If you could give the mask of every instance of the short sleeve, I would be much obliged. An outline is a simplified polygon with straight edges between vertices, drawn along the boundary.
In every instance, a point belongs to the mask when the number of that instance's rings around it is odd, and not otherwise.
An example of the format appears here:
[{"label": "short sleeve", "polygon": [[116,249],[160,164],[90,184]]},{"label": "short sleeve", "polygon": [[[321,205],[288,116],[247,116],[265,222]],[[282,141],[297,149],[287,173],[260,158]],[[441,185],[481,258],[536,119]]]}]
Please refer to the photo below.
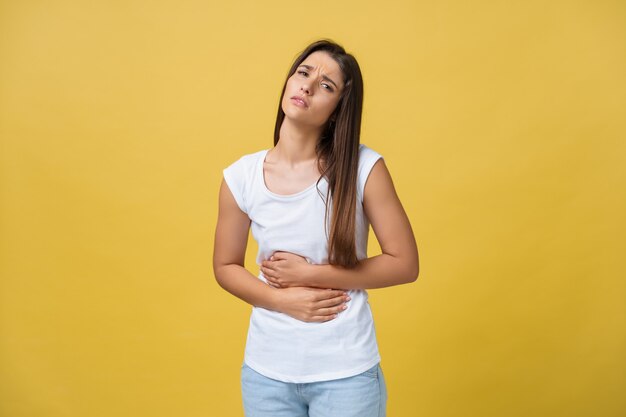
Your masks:
[{"label": "short sleeve", "polygon": [[245,213],[247,213],[244,194],[245,188],[246,173],[245,160],[242,158],[232,164],[223,170],[224,179],[228,186],[239,208]]},{"label": "short sleeve", "polygon": [[363,201],[364,190],[367,180],[372,169],[375,164],[378,160],[384,158],[380,154],[363,144],[360,144],[359,152],[358,175],[358,182],[357,193],[359,201]]}]

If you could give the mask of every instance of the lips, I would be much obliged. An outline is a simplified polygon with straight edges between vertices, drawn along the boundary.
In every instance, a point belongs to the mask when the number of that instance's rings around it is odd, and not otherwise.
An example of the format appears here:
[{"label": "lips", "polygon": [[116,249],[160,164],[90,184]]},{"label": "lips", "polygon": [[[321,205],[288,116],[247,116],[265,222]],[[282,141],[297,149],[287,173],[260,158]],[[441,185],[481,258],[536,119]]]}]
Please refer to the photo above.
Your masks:
[{"label": "lips", "polygon": [[294,96],[290,98],[292,99],[291,100],[298,104],[303,105],[301,106],[307,107],[309,106],[307,101],[302,97],[298,96]]}]

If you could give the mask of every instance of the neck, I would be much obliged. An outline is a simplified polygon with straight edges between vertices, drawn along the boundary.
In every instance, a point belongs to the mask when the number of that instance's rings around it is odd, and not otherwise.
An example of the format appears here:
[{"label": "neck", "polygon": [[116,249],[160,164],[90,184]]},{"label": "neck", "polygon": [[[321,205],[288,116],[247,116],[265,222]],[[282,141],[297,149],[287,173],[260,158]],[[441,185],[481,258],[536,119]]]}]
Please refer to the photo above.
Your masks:
[{"label": "neck", "polygon": [[321,133],[319,127],[309,128],[294,124],[290,119],[285,118],[281,126],[279,134],[279,140],[273,151],[279,159],[291,164],[295,164],[317,159],[317,155],[315,149]]}]

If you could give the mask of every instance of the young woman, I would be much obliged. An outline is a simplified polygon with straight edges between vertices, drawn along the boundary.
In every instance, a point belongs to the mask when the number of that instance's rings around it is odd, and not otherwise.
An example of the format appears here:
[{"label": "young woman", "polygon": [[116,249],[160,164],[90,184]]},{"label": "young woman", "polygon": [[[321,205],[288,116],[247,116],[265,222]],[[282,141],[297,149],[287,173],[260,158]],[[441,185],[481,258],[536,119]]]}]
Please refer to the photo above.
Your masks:
[{"label": "young woman", "polygon": [[[219,196],[219,213],[214,246],[214,271],[217,281],[224,289],[253,306],[241,374],[243,405],[247,417],[354,416],[385,416],[387,393],[366,289],[410,283],[417,279],[419,268],[417,247],[409,221],[395,191],[390,175],[380,154],[360,143],[363,85],[360,69],[356,60],[339,45],[329,40],[320,40],[308,46],[295,60],[282,91],[275,128],[273,148],[245,155],[225,169]],[[249,228],[259,245],[257,260],[261,270],[257,278],[243,267]],[[367,237],[370,223],[381,246],[382,254],[367,259]]]}]

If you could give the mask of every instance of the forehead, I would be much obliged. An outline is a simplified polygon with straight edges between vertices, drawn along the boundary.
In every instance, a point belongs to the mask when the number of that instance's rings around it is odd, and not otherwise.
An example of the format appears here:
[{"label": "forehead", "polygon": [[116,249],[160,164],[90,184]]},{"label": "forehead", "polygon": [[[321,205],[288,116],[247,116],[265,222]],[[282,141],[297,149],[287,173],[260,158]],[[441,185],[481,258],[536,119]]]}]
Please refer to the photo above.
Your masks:
[{"label": "forehead", "polygon": [[315,71],[319,71],[323,74],[331,78],[340,85],[343,84],[343,73],[339,65],[331,56],[331,55],[324,51],[316,51],[307,56],[307,58],[300,64],[313,66]]}]

